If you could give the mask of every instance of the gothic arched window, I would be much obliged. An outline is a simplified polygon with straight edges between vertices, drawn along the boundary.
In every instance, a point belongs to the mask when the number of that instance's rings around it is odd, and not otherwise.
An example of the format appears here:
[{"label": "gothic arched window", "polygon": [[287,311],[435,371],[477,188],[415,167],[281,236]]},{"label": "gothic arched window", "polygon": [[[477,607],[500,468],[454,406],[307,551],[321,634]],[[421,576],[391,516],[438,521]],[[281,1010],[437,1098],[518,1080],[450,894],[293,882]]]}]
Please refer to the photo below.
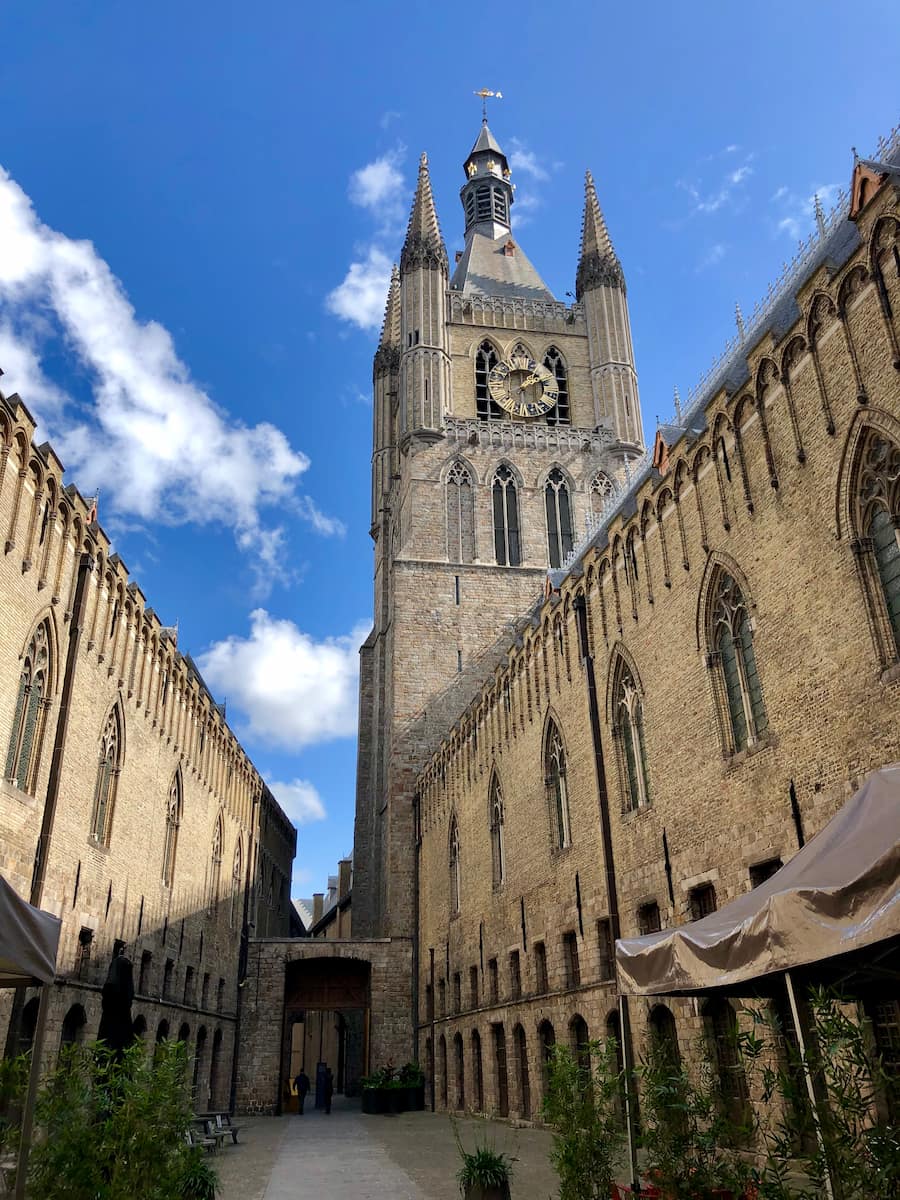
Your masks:
[{"label": "gothic arched window", "polygon": [[556,405],[551,409],[546,418],[548,424],[557,425],[569,425],[571,422],[566,363],[557,347],[551,346],[545,355],[543,362],[544,366],[553,373],[557,384],[558,397]]},{"label": "gothic arched window", "polygon": [[861,567],[869,604],[885,664],[900,656],[900,447],[880,431],[870,430],[864,440],[857,462],[854,512]]},{"label": "gothic arched window", "polygon": [[745,601],[739,586],[728,572],[720,571],[712,593],[711,622],[711,665],[717,673],[719,686],[724,695],[725,711],[732,752],[741,750],[757,741],[767,728],[767,721],[756,663],[750,620]]},{"label": "gothic arched window", "polygon": [[211,850],[208,909],[209,913],[213,913],[218,903],[220,896],[221,866],[223,851],[224,832],[222,812],[217,817],[214,829]]},{"label": "gothic arched window", "polygon": [[475,555],[474,516],[474,491],[469,470],[462,462],[456,461],[447,475],[447,527],[448,557],[451,562],[466,563],[473,562]]},{"label": "gothic arched window", "polygon": [[501,464],[494,477],[492,488],[495,551],[496,562],[500,565],[509,566],[520,566],[521,559],[517,490],[513,473],[507,465]]},{"label": "gothic arched window", "polygon": [[649,803],[650,799],[647,771],[643,724],[642,698],[632,673],[627,664],[620,658],[617,670],[613,696],[613,735],[616,743],[624,786],[626,810],[634,810]]},{"label": "gothic arched window", "polygon": [[570,553],[573,545],[571,512],[568,488],[562,471],[554,467],[549,473],[545,487],[545,495],[550,567],[559,568]]},{"label": "gothic arched window", "polygon": [[566,763],[565,752],[560,733],[555,723],[551,720],[548,725],[545,741],[544,769],[553,848],[562,849],[570,845],[571,840],[566,779]]},{"label": "gothic arched window", "polygon": [[492,859],[492,875],[494,888],[499,888],[505,880],[504,812],[502,795],[498,780],[495,776],[492,781],[490,793],[490,828]]},{"label": "gothic arched window", "polygon": [[239,898],[242,892],[243,867],[242,862],[243,854],[242,839],[239,837],[235,847],[233,862],[232,876],[230,926],[235,928],[238,915]]},{"label": "gothic arched window", "polygon": [[118,780],[121,771],[123,744],[123,722],[120,708],[117,703],[108,715],[101,737],[99,759],[91,828],[91,837],[101,845],[109,846]]},{"label": "gothic arched window", "polygon": [[43,622],[34,633],[26,651],[20,676],[4,776],[23,791],[34,792],[36,783],[47,713],[50,702],[51,664],[51,642],[47,622]]},{"label": "gothic arched window", "polygon": [[590,487],[590,503],[591,513],[594,518],[600,518],[608,509],[614,498],[615,488],[612,480],[604,471],[598,471],[591,480]]},{"label": "gothic arched window", "polygon": [[480,345],[476,354],[475,367],[476,401],[476,412],[479,419],[504,419],[505,415],[503,411],[490,397],[488,380],[491,369],[498,364],[499,358],[495,346],[489,341],[485,341]]},{"label": "gothic arched window", "polygon": [[460,912],[460,848],[458,824],[454,813],[451,819],[449,846],[450,894],[450,909],[452,915]]},{"label": "gothic arched window", "polygon": [[167,887],[172,887],[177,848],[178,832],[180,825],[182,810],[182,784],[180,772],[176,771],[167,797],[165,837],[162,876],[163,882]]}]

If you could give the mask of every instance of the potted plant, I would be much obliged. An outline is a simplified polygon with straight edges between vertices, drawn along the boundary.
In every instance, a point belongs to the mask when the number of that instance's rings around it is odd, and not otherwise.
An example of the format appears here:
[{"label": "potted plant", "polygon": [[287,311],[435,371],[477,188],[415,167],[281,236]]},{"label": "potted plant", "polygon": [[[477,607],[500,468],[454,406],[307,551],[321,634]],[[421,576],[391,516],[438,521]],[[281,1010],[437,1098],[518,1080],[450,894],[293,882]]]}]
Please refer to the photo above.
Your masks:
[{"label": "potted plant", "polygon": [[453,1125],[456,1144],[462,1159],[462,1165],[457,1173],[461,1196],[466,1200],[510,1200],[510,1186],[515,1158],[498,1150],[487,1140],[476,1144],[472,1151],[467,1151],[462,1144],[455,1121]]},{"label": "potted plant", "polygon": [[389,1098],[389,1075],[386,1068],[381,1068],[370,1075],[362,1078],[362,1112],[369,1114],[382,1114],[388,1112]]},{"label": "potted plant", "polygon": [[404,1090],[405,1111],[422,1111],[424,1107],[424,1074],[417,1062],[408,1062],[400,1070],[398,1078]]}]

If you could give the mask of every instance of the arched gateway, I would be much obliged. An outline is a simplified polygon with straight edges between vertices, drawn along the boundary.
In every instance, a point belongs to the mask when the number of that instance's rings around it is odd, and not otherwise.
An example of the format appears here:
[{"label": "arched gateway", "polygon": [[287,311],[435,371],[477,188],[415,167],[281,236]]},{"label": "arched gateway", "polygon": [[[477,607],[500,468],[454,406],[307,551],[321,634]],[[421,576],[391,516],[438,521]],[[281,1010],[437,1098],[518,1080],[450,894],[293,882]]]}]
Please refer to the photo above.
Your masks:
[{"label": "arched gateway", "polygon": [[390,1061],[400,1065],[414,1056],[409,986],[412,968],[412,946],[405,940],[260,939],[250,942],[246,978],[242,991],[236,1102],[239,1110],[278,1113],[291,1106],[290,1082],[303,1066],[313,1082],[319,1062],[325,1062],[332,1069],[336,1091],[355,1094],[361,1076]]}]

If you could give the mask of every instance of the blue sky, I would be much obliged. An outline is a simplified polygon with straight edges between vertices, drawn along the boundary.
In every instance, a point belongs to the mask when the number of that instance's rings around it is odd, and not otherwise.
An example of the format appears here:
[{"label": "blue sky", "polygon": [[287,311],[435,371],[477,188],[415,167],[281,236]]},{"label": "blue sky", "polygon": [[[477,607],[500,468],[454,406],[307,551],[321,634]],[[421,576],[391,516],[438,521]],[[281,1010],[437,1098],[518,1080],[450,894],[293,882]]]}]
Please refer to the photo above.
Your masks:
[{"label": "blue sky", "polygon": [[294,895],[317,891],[351,845],[355,764],[356,652],[372,612],[369,488],[371,362],[391,259],[398,257],[419,152],[428,150],[439,215],[450,252],[461,245],[461,165],[477,134],[481,111],[472,91],[486,85],[505,94],[491,109],[491,127],[513,161],[519,239],[557,297],[574,290],[585,169],[590,166],[626,274],[646,433],[671,414],[674,385],[686,395],[733,332],[735,301],[748,314],[812,227],[812,194],[831,202],[849,179],[853,144],[866,156],[898,120],[897,52],[900,12],[890,1],[837,2],[620,6],[583,2],[476,7],[411,4],[160,1],[148,6],[7,0],[0,13],[5,81],[0,156],[0,357],[5,391],[20,391],[85,494],[101,489],[100,519],[165,623],[179,621],[179,646],[199,659],[234,728],[300,828]]}]

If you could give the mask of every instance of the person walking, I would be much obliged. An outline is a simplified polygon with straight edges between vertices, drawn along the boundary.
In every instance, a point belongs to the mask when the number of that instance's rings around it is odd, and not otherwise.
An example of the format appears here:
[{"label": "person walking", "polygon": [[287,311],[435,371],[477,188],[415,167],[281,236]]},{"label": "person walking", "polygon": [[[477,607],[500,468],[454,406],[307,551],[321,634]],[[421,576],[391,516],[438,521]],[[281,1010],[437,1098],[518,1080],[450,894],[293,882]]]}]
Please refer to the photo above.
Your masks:
[{"label": "person walking", "polygon": [[293,1081],[295,1085],[298,1097],[298,1111],[299,1115],[304,1115],[304,1103],[311,1086],[309,1078],[302,1066],[300,1071]]},{"label": "person walking", "polygon": [[323,1096],[326,1115],[330,1115],[332,1102],[333,1090],[333,1074],[329,1067],[326,1071]]}]

